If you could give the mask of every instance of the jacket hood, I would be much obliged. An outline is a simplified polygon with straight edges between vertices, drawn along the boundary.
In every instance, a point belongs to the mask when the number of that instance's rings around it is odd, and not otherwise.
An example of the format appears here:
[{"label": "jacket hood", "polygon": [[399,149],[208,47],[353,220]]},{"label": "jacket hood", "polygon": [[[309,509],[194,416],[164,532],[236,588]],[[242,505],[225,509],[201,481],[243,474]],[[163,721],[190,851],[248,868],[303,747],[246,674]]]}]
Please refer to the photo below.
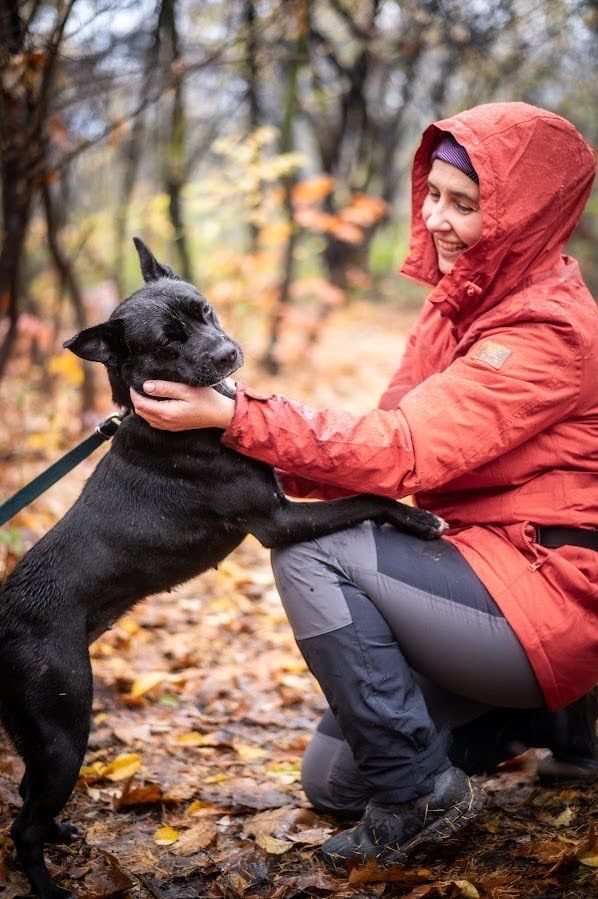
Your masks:
[{"label": "jacket hood", "polygon": [[[481,105],[430,125],[425,131],[414,159],[412,175],[412,220],[410,253],[401,269],[402,275],[435,288],[429,298],[453,321],[462,322],[494,305],[504,294],[524,285],[532,274],[541,270],[567,242],[581,215],[590,191],[596,168],[594,153],[572,124],[551,112],[520,102],[507,102]],[[479,177],[482,230],[480,239],[460,256],[451,272],[443,277],[439,271],[434,243],[422,220],[422,206],[427,193],[427,179],[431,165],[431,154],[442,132],[449,132],[465,147]]]}]

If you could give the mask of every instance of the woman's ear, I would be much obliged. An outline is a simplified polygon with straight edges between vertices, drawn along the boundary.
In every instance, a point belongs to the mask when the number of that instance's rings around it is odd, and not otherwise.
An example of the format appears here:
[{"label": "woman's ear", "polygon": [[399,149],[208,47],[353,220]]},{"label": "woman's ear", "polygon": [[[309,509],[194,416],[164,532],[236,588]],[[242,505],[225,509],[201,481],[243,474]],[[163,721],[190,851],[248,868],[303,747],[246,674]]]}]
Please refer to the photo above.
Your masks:
[{"label": "woman's ear", "polygon": [[116,365],[123,359],[125,347],[123,336],[122,322],[117,319],[87,328],[82,330],[68,340],[64,342],[63,346],[82,358],[91,361],[101,362],[105,365]]}]

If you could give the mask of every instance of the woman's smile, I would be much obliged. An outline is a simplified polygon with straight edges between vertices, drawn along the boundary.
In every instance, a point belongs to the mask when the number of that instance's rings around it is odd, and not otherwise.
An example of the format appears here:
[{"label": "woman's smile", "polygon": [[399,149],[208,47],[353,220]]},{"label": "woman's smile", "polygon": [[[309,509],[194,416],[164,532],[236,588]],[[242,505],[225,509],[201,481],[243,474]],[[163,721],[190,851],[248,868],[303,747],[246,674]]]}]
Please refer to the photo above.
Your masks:
[{"label": "woman's smile", "polygon": [[458,257],[478,240],[481,234],[481,216],[479,208],[479,188],[477,184],[457,168],[437,158],[433,163],[428,181],[428,193],[423,205],[422,212],[425,224],[433,239],[438,258],[438,266],[441,274],[448,274],[453,268]]}]

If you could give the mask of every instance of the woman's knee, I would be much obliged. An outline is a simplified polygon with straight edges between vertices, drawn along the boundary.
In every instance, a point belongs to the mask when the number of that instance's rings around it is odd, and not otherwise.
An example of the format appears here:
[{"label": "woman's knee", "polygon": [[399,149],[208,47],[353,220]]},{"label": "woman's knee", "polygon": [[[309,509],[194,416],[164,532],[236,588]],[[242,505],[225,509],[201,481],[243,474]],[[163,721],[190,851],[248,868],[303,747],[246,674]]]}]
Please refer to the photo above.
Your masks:
[{"label": "woman's knee", "polygon": [[327,712],[313,736],[304,754],[302,765],[302,787],[309,801],[317,810],[329,813],[359,815],[363,812],[368,799],[368,793],[363,783],[363,779],[355,763],[350,749],[334,722],[335,731],[334,735],[328,732],[330,728],[326,726],[329,719],[333,721],[332,712]]},{"label": "woman's knee", "polygon": [[325,634],[334,629],[351,623],[351,616],[339,585],[344,576],[342,563],[336,558],[337,538],[342,535],[337,534],[295,545],[272,553],[272,565],[277,588],[284,608],[297,640]]}]

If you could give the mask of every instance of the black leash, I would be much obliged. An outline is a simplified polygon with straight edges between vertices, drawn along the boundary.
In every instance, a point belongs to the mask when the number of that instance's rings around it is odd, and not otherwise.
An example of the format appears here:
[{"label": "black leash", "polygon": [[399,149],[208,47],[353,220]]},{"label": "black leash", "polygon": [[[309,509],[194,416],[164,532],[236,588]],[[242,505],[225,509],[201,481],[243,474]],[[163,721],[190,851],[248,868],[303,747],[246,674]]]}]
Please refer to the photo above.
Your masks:
[{"label": "black leash", "polygon": [[94,433],[81,442],[15,494],[0,507],[0,526],[4,524],[23,508],[29,504],[43,493],[86,458],[103,443],[113,437],[126,414],[126,412],[112,414],[96,426]]}]

